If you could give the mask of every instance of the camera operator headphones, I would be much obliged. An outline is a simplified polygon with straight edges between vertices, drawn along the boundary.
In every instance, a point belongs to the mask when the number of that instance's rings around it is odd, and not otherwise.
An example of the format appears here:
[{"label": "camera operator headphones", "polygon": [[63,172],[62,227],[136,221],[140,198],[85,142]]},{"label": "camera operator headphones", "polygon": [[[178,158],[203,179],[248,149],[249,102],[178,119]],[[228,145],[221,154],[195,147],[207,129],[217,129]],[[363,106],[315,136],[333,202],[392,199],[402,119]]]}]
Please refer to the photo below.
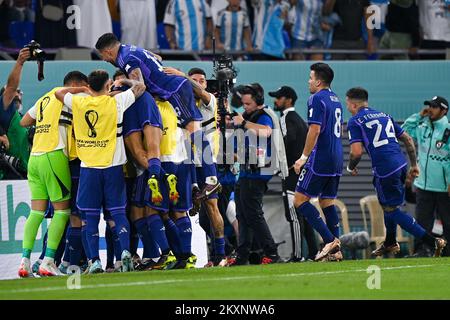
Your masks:
[{"label": "camera operator headphones", "polygon": [[244,85],[244,88],[248,89],[253,98],[253,99],[258,106],[264,104],[264,96],[259,88],[256,87],[252,84],[246,84],[248,85]]}]

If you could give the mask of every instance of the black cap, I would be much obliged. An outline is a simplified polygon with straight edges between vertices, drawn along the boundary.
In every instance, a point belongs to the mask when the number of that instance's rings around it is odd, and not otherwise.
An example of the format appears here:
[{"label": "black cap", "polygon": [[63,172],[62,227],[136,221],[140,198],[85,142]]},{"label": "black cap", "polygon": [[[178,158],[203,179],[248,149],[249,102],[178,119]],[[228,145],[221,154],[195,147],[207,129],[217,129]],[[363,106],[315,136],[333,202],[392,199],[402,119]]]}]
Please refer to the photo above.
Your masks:
[{"label": "black cap", "polygon": [[297,99],[297,95],[294,89],[288,86],[283,86],[273,92],[268,92],[269,96],[277,98],[283,97],[292,99],[292,103],[294,104]]},{"label": "black cap", "polygon": [[431,99],[432,100],[424,101],[424,105],[435,106],[445,109],[449,109],[449,105],[446,99],[442,97],[438,96],[436,96]]}]

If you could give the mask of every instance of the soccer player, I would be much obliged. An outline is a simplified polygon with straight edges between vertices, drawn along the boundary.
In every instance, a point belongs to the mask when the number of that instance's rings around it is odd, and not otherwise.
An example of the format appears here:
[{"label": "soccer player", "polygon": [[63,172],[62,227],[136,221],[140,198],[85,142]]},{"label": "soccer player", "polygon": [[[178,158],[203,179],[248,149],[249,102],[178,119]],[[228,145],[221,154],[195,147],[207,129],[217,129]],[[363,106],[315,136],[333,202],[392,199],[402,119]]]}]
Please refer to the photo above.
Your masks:
[{"label": "soccer player", "polygon": [[[188,73],[188,77],[193,87],[196,100],[196,104],[202,114],[203,119],[202,128],[205,137],[209,142],[209,144],[212,148],[212,160],[216,165],[219,148],[220,131],[218,131],[217,120],[217,102],[214,95],[206,91],[207,84],[205,71],[199,68],[192,68]],[[218,207],[218,192],[210,194],[205,200],[206,210],[214,232],[214,249],[215,257],[212,259],[214,266],[225,266],[226,262],[225,255],[224,222]],[[196,174],[200,188],[203,188],[203,180],[201,167],[197,167]],[[184,73],[173,68],[165,68],[165,72],[169,74],[177,74],[186,77]],[[195,202],[193,210],[197,210]]]},{"label": "soccer player", "polygon": [[240,5],[241,0],[228,0],[229,5],[224,10],[219,11],[215,30],[215,36],[218,40],[217,45],[217,49],[222,50],[242,50],[245,42],[245,49],[249,51],[253,50],[251,36],[250,24],[247,12]]},{"label": "soccer player", "polygon": [[[28,169],[28,181],[31,193],[31,211],[24,228],[24,235],[22,261],[18,272],[20,277],[32,277],[30,266],[30,257],[38,229],[44,218],[44,214],[48,207],[49,199],[54,207],[54,214],[48,231],[47,246],[45,256],[39,268],[38,273],[43,276],[55,276],[61,274],[54,262],[55,254],[63,234],[70,215],[71,181],[68,154],[68,131],[67,127],[71,125],[71,118],[70,109],[56,98],[55,92],[61,88],[57,87],[53,89],[40,98],[21,120],[20,125],[26,128],[36,123],[36,128]],[[73,93],[84,92],[86,83],[82,73],[74,72],[66,76],[64,80],[64,86],[74,86]]]},{"label": "soccer player", "polygon": [[[339,230],[339,218],[333,201],[336,197],[343,164],[343,155],[341,139],[342,113],[342,106],[337,96],[330,88],[333,79],[334,73],[330,66],[324,63],[316,63],[310,66],[309,88],[311,95],[308,101],[308,121],[309,127],[305,144],[302,155],[294,164],[294,168],[299,177],[294,198],[294,205],[298,214],[302,214],[308,222],[321,236],[325,245],[321,251],[315,256],[315,261],[320,261],[327,258],[329,254],[334,255],[335,260],[341,260],[343,255],[340,251]],[[317,196],[326,220],[325,224],[316,208],[308,200]]]},{"label": "soccer player", "polygon": [[140,82],[129,80],[121,80],[122,84],[130,86],[130,89],[113,97],[108,96],[112,83],[107,72],[103,70],[96,70],[89,74],[88,81],[92,96],[81,97],[73,96],[73,88],[60,89],[56,93],[57,98],[68,106],[72,108],[77,153],[81,161],[79,188],[77,198],[77,207],[86,215],[88,240],[92,264],[89,269],[89,273],[103,272],[99,256],[99,240],[98,227],[101,207],[109,211],[117,228],[122,252],[121,258],[122,264],[122,272],[134,270],[129,249],[129,224],[125,214],[126,200],[125,182],[122,165],[126,162],[126,156],[121,129],[124,111],[134,103],[136,98],[141,96],[145,90],[145,86]]},{"label": "soccer player", "polygon": [[414,143],[411,137],[387,114],[374,110],[368,106],[368,93],[364,88],[357,87],[346,91],[346,105],[352,116],[348,123],[349,138],[351,146],[350,159],[346,170],[353,175],[358,175],[357,166],[361,158],[364,146],[371,159],[374,177],[373,183],[377,192],[377,196],[384,212],[384,221],[386,229],[386,240],[371,254],[375,256],[381,256],[387,253],[397,253],[401,250],[396,237],[397,225],[435,249],[434,257],[439,257],[447,242],[442,238],[437,238],[425,231],[421,225],[417,223],[415,219],[399,208],[405,201],[405,181],[407,173],[407,162],[399,145],[398,139],[405,144],[411,166],[409,172],[412,177],[417,177],[419,173]]},{"label": "soccer player", "polygon": [[[148,92],[144,92],[142,96],[137,99],[130,108],[127,109],[124,114],[123,131],[125,145],[131,154],[136,173],[132,188],[130,200],[131,205],[130,212],[130,219],[143,243],[144,247],[144,251],[142,260],[136,264],[137,270],[146,270],[155,264],[151,258],[160,257],[159,248],[151,235],[145,214],[145,203],[143,202],[142,193],[148,187],[141,182],[148,180],[148,175],[144,173],[148,167],[146,152],[144,144],[143,135],[146,126],[150,126],[159,128],[159,135],[162,136],[163,125],[160,113],[154,99]],[[120,70],[117,70],[113,76],[113,80],[126,79],[126,75]],[[116,94],[127,89],[127,87],[112,88],[112,94]],[[171,177],[165,180],[176,183],[176,176],[172,175]],[[172,195],[175,199],[177,195],[176,187],[175,186]],[[127,168],[131,167],[127,163]]]},{"label": "soccer player", "polygon": [[[211,159],[211,151],[208,140],[203,138],[203,133],[201,129],[201,124],[202,116],[195,104],[192,87],[189,81],[184,77],[168,75],[164,73],[160,57],[144,49],[121,44],[114,34],[109,33],[101,36],[96,44],[96,49],[99,50],[103,60],[117,66],[126,73],[129,78],[145,83],[148,92],[162,99],[166,100],[171,104],[181,121],[180,126],[190,132],[192,142],[196,143],[198,141],[200,145],[196,147],[194,152],[202,162],[203,175],[205,178],[205,186],[200,194],[195,198],[203,199],[221,188],[217,178],[215,164],[210,161],[205,161],[205,159]],[[148,170],[150,175],[149,184],[154,184],[159,187],[158,180],[160,174],[161,162],[156,156],[148,155]],[[149,150],[157,150],[160,143],[159,139],[154,139],[156,134],[149,137],[145,134]],[[192,178],[195,182],[195,167],[191,166]],[[150,137],[154,140],[149,142]]]}]

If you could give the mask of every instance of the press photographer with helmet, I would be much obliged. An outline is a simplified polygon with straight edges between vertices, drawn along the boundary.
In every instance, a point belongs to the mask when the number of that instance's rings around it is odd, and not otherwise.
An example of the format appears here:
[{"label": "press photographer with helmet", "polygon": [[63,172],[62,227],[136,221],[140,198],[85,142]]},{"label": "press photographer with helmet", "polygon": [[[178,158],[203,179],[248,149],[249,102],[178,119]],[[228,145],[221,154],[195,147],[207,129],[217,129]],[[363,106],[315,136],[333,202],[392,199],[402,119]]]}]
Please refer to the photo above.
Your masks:
[{"label": "press photographer with helmet", "polygon": [[26,175],[26,170],[28,162],[30,150],[30,146],[28,136],[28,130],[20,126],[19,123],[22,117],[19,112],[22,107],[22,97],[23,93],[19,88],[20,81],[24,63],[32,56],[29,48],[24,48],[20,50],[16,63],[8,77],[6,85],[1,88],[0,93],[0,125],[4,130],[9,143],[9,147],[5,142],[5,138],[0,139],[0,179],[23,179]]}]

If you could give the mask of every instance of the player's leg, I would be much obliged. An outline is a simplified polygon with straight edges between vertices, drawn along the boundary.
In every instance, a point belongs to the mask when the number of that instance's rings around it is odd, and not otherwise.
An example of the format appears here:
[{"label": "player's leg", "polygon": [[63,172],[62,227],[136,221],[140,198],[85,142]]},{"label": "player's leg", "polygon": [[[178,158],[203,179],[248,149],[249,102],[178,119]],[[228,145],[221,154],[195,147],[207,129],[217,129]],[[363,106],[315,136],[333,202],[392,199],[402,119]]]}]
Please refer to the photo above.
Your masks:
[{"label": "player's leg", "polygon": [[[337,192],[340,178],[338,175],[334,177],[329,177],[327,182],[324,187],[321,195],[319,199],[319,203],[324,214],[327,226],[336,239],[339,239],[339,216],[337,212],[337,208],[335,205],[335,200],[337,196]],[[334,253],[330,253],[328,257],[328,261],[341,261],[343,258],[342,252],[339,250]]]},{"label": "player's leg", "polygon": [[39,168],[40,162],[42,162],[41,158],[37,156],[31,156],[28,165],[28,180],[31,196],[31,211],[26,221],[24,228],[24,238],[22,242],[22,258],[18,273],[20,277],[32,277],[33,275],[31,271],[30,260],[31,254],[39,227],[44,219],[44,215],[48,205],[48,193],[44,182],[41,178]]},{"label": "player's leg", "polygon": [[161,183],[161,192],[163,200],[160,204],[151,202],[153,189],[146,188],[145,200],[146,208],[145,214],[148,228],[151,235],[161,250],[161,255],[157,262],[151,269],[161,270],[165,268],[170,262],[174,260],[166,234],[163,220],[161,216],[169,211],[169,205],[167,185]]},{"label": "player's leg", "polygon": [[39,169],[42,173],[43,179],[47,188],[50,200],[54,208],[54,214],[48,229],[47,249],[42,263],[39,269],[39,274],[47,276],[59,275],[62,273],[56,267],[54,258],[66,228],[70,216],[71,180],[69,165],[68,160],[62,150],[58,150],[44,154],[44,160],[41,164]]},{"label": "player's leg", "polygon": [[320,216],[320,214],[316,208],[308,201],[313,197],[318,197],[327,181],[327,177],[316,176],[309,168],[302,168],[296,188],[296,191],[294,197],[294,205],[299,216],[299,218],[303,216],[307,221],[321,236],[325,245],[323,249],[316,256],[315,260],[318,261],[326,257],[329,253],[333,253],[340,250],[340,241],[334,236]]},{"label": "player's leg", "polygon": [[426,231],[412,216],[400,209],[400,206],[403,204],[405,195],[405,189],[404,184],[406,176],[406,166],[404,168],[385,178],[378,178],[377,196],[385,214],[389,215],[391,219],[403,229],[417,238],[421,239],[426,244],[435,250],[434,254],[435,258],[440,256],[447,243],[445,239],[434,237],[431,233]]},{"label": "player's leg", "polygon": [[102,266],[100,261],[99,252],[99,231],[98,226],[100,219],[100,212],[103,202],[103,192],[104,194],[102,171],[101,169],[87,168],[80,168],[80,177],[77,198],[77,206],[80,212],[82,223],[82,241],[87,257],[90,262],[89,267],[86,272],[93,273],[99,273],[103,272]]},{"label": "player's leg", "polygon": [[178,92],[174,93],[169,100],[178,116],[181,118],[181,126],[189,132],[193,149],[197,162],[201,163],[201,165],[205,179],[205,187],[199,196],[200,198],[204,198],[213,192],[217,191],[220,188],[220,184],[217,178],[216,167],[213,161],[212,150],[201,128],[202,115],[196,106],[194,97],[192,87],[187,80],[180,88]]},{"label": "player's leg", "polygon": [[105,182],[104,189],[104,198],[105,208],[110,212],[116,228],[116,233],[119,239],[122,252],[121,254],[122,268],[123,272],[133,271],[134,267],[132,261],[132,257],[130,251],[130,225],[126,215],[126,188],[122,165],[111,167],[103,170],[103,178]]}]

